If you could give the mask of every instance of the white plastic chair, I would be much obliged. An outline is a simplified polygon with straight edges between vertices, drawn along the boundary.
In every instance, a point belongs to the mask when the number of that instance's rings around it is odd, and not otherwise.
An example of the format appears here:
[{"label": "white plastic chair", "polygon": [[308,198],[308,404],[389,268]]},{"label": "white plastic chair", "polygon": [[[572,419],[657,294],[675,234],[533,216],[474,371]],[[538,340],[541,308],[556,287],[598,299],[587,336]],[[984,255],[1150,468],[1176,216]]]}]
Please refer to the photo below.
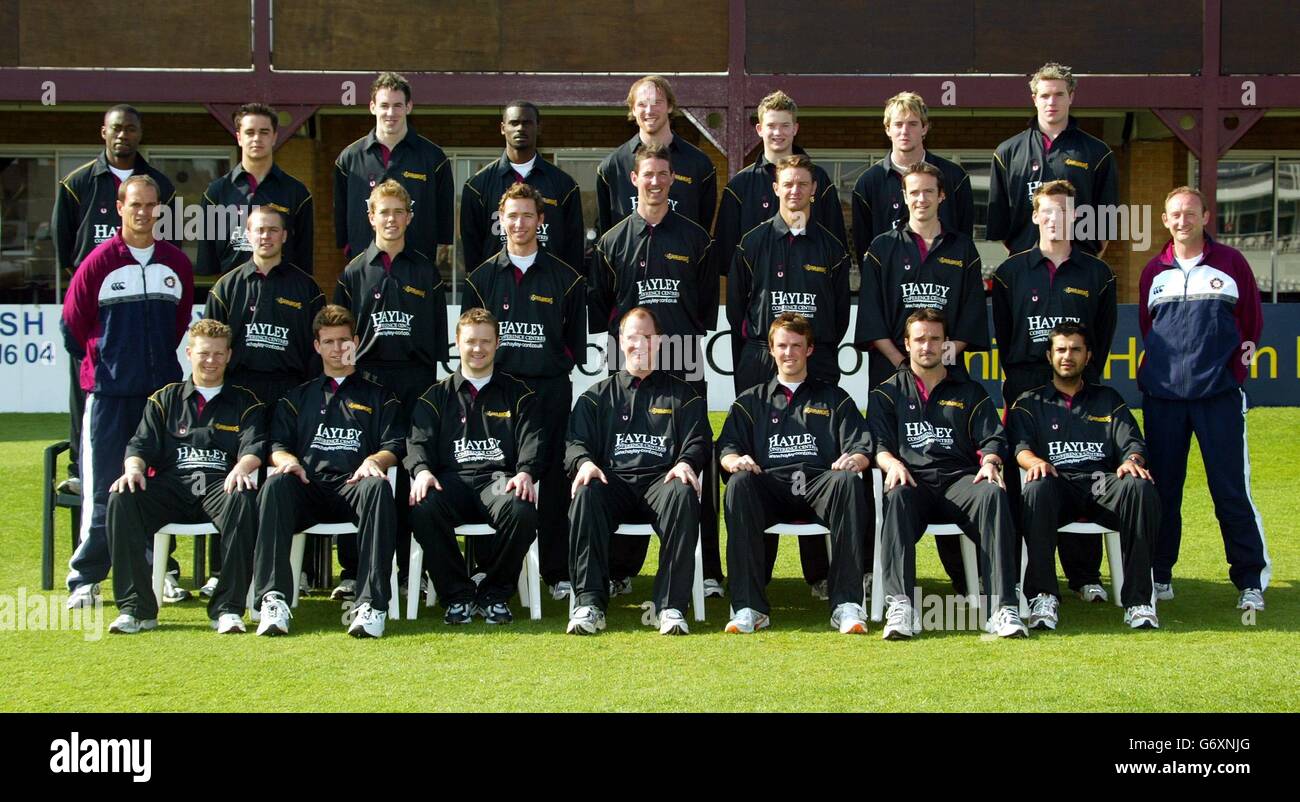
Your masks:
[{"label": "white plastic chair", "polygon": [[153,551],[154,558],[152,569],[153,590],[160,611],[163,605],[162,598],[167,561],[167,554],[170,544],[170,537],[185,537],[210,536],[218,534],[218,529],[212,522],[192,524],[167,524],[154,534]]},{"label": "white plastic chair", "polygon": [[[319,523],[294,535],[291,545],[290,558],[291,574],[293,578],[290,606],[296,608],[299,597],[299,578],[302,571],[307,535],[335,536],[342,535],[355,535],[358,531],[355,524],[347,521],[337,523]],[[400,618],[398,572],[398,565],[395,553],[390,574],[390,599],[388,609],[389,618],[395,620]],[[255,622],[260,621],[260,611],[252,602],[252,590],[250,586],[250,602],[251,620]],[[387,478],[391,488],[395,487],[396,467],[388,469]]]},{"label": "white plastic chair", "polygon": [[[1057,530],[1061,534],[1099,534],[1103,536],[1112,579],[1112,597],[1116,606],[1123,606],[1120,596],[1123,584],[1123,560],[1119,533],[1099,524],[1086,521],[1077,521],[1064,525]],[[1027,543],[1022,536],[1022,546],[1019,602],[1021,616],[1026,618],[1029,614],[1028,601],[1023,591],[1024,577],[1027,570],[1028,556]],[[1020,469],[1021,486],[1024,487],[1026,470]]]},{"label": "white plastic chair", "polygon": [[[694,573],[692,595],[692,604],[694,611],[694,620],[698,622],[706,621],[705,611],[703,576],[702,538],[698,538],[694,554]],[[651,524],[636,524],[624,523],[619,525],[613,535],[632,536],[651,536],[656,534]],[[576,607],[576,586],[569,594],[569,614],[571,618]]]},{"label": "white plastic chair", "polygon": [[[530,546],[518,579],[518,590],[521,604],[529,607],[531,620],[541,620],[540,580],[538,542],[535,537]],[[422,577],[424,550],[413,535],[411,539],[408,577]],[[454,532],[459,537],[491,536],[496,530],[487,523],[475,524],[465,524],[455,527]],[[409,580],[406,601],[408,620],[416,620],[419,608],[419,582]],[[433,583],[429,581],[424,607],[434,607],[437,599]]]},{"label": "white plastic chair", "polygon": [[[871,619],[875,622],[883,621],[884,605],[883,578],[881,556],[881,545],[883,522],[883,473],[877,468],[872,468],[875,521],[873,564],[873,578],[871,596]],[[924,533],[935,537],[946,536],[957,536],[959,540],[967,589],[966,600],[967,605],[973,607],[979,603],[978,551],[973,539],[964,536],[960,527],[955,524],[929,524]]]}]

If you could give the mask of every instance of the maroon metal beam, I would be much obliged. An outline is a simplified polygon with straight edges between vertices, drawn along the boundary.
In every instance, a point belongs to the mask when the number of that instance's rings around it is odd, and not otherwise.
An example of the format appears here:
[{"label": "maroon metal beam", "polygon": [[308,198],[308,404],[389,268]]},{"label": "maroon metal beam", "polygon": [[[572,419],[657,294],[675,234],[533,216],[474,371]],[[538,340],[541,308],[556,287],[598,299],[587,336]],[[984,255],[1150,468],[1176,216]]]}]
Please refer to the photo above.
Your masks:
[{"label": "maroon metal beam", "polygon": [[1207,198],[1210,204],[1207,227],[1213,234],[1216,227],[1217,213],[1217,173],[1219,150],[1220,115],[1218,94],[1215,90],[1220,74],[1221,0],[1204,0],[1203,33],[1202,86],[1201,123],[1199,127],[1201,137],[1199,163],[1199,187]]},{"label": "maroon metal beam", "polygon": [[749,126],[746,105],[748,74],[745,59],[747,47],[747,12],[745,0],[729,0],[729,13],[728,72],[727,79],[727,133],[726,154],[728,158],[728,177],[735,176],[744,166],[744,159],[748,148],[744,147],[748,139],[746,133]]}]

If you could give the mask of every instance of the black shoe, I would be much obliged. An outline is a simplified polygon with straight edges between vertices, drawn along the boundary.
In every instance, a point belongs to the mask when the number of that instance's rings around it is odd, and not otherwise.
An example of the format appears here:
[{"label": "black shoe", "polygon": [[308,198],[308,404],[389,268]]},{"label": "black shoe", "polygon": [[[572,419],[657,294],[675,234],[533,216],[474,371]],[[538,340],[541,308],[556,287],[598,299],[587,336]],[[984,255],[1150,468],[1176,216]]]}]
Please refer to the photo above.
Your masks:
[{"label": "black shoe", "polygon": [[481,613],[484,617],[487,624],[508,624],[513,622],[513,616],[508,606],[504,603],[494,603],[484,608],[480,608]]},{"label": "black shoe", "polygon": [[453,625],[467,624],[472,622],[474,614],[474,606],[470,603],[454,603],[449,606],[446,611],[444,617],[444,624]]}]

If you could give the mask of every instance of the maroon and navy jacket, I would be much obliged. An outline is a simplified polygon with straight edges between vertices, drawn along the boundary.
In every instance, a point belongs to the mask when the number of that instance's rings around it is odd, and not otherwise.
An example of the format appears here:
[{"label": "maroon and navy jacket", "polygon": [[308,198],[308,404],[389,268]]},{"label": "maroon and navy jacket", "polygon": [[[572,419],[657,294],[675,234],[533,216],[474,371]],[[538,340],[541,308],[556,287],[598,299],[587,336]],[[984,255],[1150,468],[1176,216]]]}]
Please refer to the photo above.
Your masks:
[{"label": "maroon and navy jacket", "polygon": [[108,396],[148,396],[166,384],[180,380],[182,372],[175,353],[190,323],[193,303],[193,265],[178,247],[164,241],[155,241],[153,254],[147,266],[137,262],[119,233],[93,250],[75,272],[64,300],[63,321],[70,338],[86,352],[79,371],[82,390]]},{"label": "maroon and navy jacket", "polygon": [[1207,233],[1200,263],[1186,271],[1175,261],[1172,241],[1144,267],[1139,284],[1139,323],[1146,349],[1138,371],[1138,384],[1144,393],[1161,398],[1191,400],[1209,397],[1239,387],[1245,380],[1248,363],[1244,351],[1248,343],[1258,343],[1262,333],[1263,317],[1259,291],[1251,268],[1239,250],[1215,241]]}]

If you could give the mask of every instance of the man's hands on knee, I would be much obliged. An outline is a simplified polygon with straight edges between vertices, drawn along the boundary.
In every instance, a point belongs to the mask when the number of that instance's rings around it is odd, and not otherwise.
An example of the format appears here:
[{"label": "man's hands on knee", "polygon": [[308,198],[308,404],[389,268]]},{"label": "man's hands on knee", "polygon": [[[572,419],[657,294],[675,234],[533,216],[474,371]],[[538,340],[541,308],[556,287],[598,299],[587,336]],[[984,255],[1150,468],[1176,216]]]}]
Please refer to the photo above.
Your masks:
[{"label": "man's hands on knee", "polygon": [[751,455],[745,455],[730,454],[723,457],[720,461],[722,468],[732,474],[742,471],[758,474],[763,472],[761,468]]},{"label": "man's hands on knee", "polygon": [[701,491],[701,482],[692,467],[684,462],[679,462],[668,472],[663,481],[664,485],[675,479],[689,485],[695,489],[698,495]]},{"label": "man's hands on knee", "polygon": [[598,480],[604,484],[608,484],[607,478],[603,472],[594,462],[589,460],[580,466],[571,487],[571,498],[575,498],[579,487],[588,485],[594,480]]},{"label": "man's hands on knee", "polygon": [[409,505],[415,506],[424,500],[428,493],[430,487],[439,492],[443,490],[442,486],[430,470],[425,469],[420,471],[412,482],[409,497]]}]

